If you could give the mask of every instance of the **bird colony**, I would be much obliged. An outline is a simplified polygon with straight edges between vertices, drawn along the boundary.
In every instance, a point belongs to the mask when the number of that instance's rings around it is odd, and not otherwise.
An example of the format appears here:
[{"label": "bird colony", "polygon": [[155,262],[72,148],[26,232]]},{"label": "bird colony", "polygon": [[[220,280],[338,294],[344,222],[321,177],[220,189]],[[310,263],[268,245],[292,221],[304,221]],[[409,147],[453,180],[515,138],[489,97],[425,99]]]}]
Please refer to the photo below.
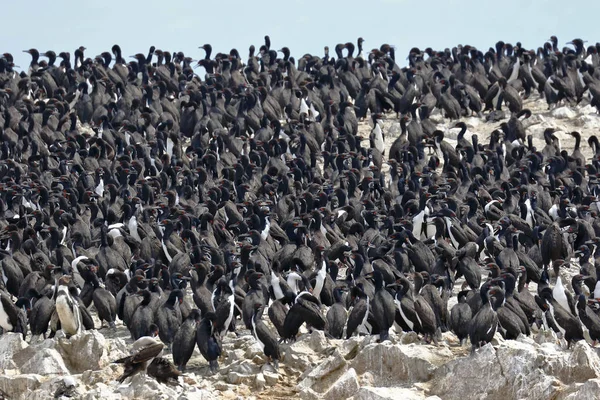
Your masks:
[{"label": "bird colony", "polygon": [[[514,397],[547,398],[559,392],[564,396],[600,389],[600,360],[594,346],[600,338],[600,221],[600,143],[597,137],[600,102],[600,47],[576,38],[561,48],[555,36],[537,48],[500,42],[486,50],[464,45],[442,50],[412,48],[404,67],[396,63],[395,47],[385,44],[367,51],[363,39],[325,48],[324,55],[292,55],[287,46],[275,51],[268,36],[244,58],[237,50],[214,54],[208,43],[192,55],[157,49],[125,59],[118,44],[91,59],[83,46],[72,53],[28,49],[32,62],[19,73],[10,52],[0,56],[0,348],[12,355],[0,360],[2,392],[19,387],[13,398],[28,398],[46,384],[55,396],[85,396],[81,380],[100,397],[145,397],[126,388],[140,382],[170,398],[201,395],[193,390],[204,381],[229,393],[236,384],[262,389],[294,376],[287,398],[407,398],[480,396],[466,372],[488,371],[488,392],[502,399],[504,388],[520,388],[499,354],[533,360],[551,350],[565,358],[566,371],[548,361],[529,369],[556,377],[513,393]],[[85,367],[76,348],[89,339],[94,352],[110,358]],[[248,370],[232,371],[232,357]],[[384,368],[402,368],[382,377]],[[109,371],[90,384],[96,372]]]}]

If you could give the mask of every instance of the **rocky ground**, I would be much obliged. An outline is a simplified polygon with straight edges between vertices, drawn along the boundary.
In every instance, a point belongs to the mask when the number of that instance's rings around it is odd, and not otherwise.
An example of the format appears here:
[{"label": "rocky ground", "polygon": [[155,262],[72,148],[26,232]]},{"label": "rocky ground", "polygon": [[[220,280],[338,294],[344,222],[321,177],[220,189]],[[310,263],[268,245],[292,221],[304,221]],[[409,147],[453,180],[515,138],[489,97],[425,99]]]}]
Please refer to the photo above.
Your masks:
[{"label": "rocky ground", "polygon": [[284,347],[285,357],[278,370],[269,365],[250,334],[230,335],[225,340],[225,349],[218,374],[209,377],[207,363],[198,355],[193,358],[179,386],[163,385],[141,374],[122,384],[116,382],[122,367],[110,362],[127,354],[129,340],[123,327],[115,333],[105,330],[84,332],[69,339],[59,337],[28,345],[19,334],[5,334],[0,339],[0,388],[3,398],[32,400],[53,398],[99,399],[345,399],[365,400],[394,399],[462,399],[468,393],[468,398],[489,399],[593,399],[600,393],[600,352],[582,340],[566,351],[564,342],[549,332],[538,332],[531,337],[523,337],[515,341],[504,341],[498,334],[494,341],[471,355],[468,346],[460,347],[452,333],[444,334],[444,340],[437,346],[424,344],[414,333],[391,334],[391,342],[377,343],[375,337],[354,337],[348,340],[328,340],[321,331],[303,334],[295,344]]},{"label": "rocky ground", "polygon": [[[494,341],[472,355],[468,346],[460,347],[454,334],[446,333],[438,346],[426,345],[413,333],[391,333],[391,342],[378,344],[375,337],[354,337],[348,340],[328,340],[322,332],[303,333],[295,344],[283,346],[284,358],[277,371],[270,365],[248,331],[228,334],[224,341],[224,349],[219,372],[212,376],[208,375],[208,364],[196,351],[179,386],[169,386],[158,383],[142,374],[120,385],[117,380],[123,368],[110,362],[127,355],[131,342],[127,329],[120,325],[116,331],[105,328],[95,331],[87,331],[68,339],[59,335],[55,338],[30,343],[17,334],[0,335],[0,398],[37,400],[50,398],[103,399],[319,399],[348,399],[362,400],[397,399],[587,399],[600,398],[600,351],[582,340],[567,350],[565,343],[550,332],[535,331],[531,337],[523,337],[515,341],[504,341],[498,334]],[[587,158],[593,155],[586,141],[590,135],[600,133],[600,118],[592,107],[561,107],[548,112],[545,101],[527,100],[524,106],[533,110],[533,115],[525,124],[539,150],[544,146],[542,133],[546,127],[555,127],[564,150],[571,151],[574,145],[572,137],[567,133],[577,130],[582,134],[582,150]],[[487,123],[477,118],[464,118],[468,128],[467,139],[473,133],[478,133],[482,144],[486,143],[492,130],[501,123]],[[385,120],[386,145],[390,145],[399,136],[400,128],[397,120]],[[459,129],[451,129],[454,123],[445,121],[437,114],[432,116],[452,143]],[[370,126],[365,122],[361,127],[361,134],[368,137]],[[565,274],[572,275],[578,271],[575,263]],[[457,302],[453,296],[449,306]],[[537,291],[533,283],[529,290]],[[460,280],[455,287],[460,288]]]}]

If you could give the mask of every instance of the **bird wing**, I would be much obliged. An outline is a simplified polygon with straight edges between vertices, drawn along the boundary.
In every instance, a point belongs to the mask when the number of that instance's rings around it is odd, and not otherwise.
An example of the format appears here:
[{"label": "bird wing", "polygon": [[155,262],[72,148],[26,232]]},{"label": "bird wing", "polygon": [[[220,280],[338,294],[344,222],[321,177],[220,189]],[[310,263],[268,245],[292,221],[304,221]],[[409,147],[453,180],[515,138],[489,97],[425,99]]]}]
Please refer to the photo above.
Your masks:
[{"label": "bird wing", "polygon": [[161,343],[156,343],[140,348],[136,354],[132,355],[130,361],[134,364],[146,362],[156,357],[160,354],[163,349],[164,345]]}]

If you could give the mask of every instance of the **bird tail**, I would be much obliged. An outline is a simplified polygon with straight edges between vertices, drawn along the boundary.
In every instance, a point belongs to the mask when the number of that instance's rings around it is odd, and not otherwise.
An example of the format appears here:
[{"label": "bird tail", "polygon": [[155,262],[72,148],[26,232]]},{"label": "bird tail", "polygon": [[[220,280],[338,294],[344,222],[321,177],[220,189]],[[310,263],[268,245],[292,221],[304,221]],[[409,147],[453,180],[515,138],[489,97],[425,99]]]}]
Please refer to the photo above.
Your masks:
[{"label": "bird tail", "polygon": [[126,356],[128,357],[121,358],[117,360],[113,361],[113,363],[121,363],[121,364],[125,363],[131,359],[131,356]]}]

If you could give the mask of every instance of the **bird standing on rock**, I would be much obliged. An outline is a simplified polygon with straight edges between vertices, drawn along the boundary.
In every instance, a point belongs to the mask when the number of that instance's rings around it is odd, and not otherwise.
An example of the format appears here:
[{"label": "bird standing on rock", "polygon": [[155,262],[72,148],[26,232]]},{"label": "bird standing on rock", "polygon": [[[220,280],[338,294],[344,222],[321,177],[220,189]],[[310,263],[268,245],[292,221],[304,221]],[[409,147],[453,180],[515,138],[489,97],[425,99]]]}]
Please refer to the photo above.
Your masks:
[{"label": "bird standing on rock", "polygon": [[199,350],[202,355],[209,363],[209,369],[211,374],[217,373],[218,368],[218,359],[221,355],[222,351],[222,343],[221,338],[215,328],[215,323],[216,317],[214,313],[210,312],[204,315],[197,330],[196,341]]}]

